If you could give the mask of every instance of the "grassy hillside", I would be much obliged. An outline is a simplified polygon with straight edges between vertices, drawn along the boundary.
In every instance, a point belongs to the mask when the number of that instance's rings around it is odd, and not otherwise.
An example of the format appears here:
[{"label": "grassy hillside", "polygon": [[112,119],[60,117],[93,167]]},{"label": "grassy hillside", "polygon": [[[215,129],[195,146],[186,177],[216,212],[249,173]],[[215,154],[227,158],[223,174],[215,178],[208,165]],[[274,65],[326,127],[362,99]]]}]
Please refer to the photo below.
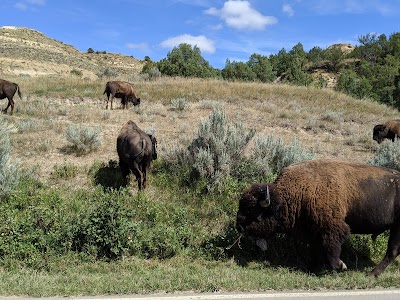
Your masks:
[{"label": "grassy hillside", "polygon": [[[47,176],[54,165],[62,163],[66,159],[72,163],[80,165],[88,165],[96,159],[103,160],[116,159],[115,142],[121,126],[131,118],[143,128],[153,128],[158,138],[160,151],[172,143],[180,143],[192,137],[202,118],[207,117],[215,105],[222,107],[232,121],[242,121],[247,127],[256,129],[256,134],[271,134],[279,136],[287,142],[296,139],[314,151],[318,158],[339,158],[366,163],[372,156],[377,145],[372,139],[372,129],[374,125],[399,115],[396,110],[365,100],[357,100],[327,89],[323,90],[283,85],[272,85],[256,83],[235,83],[194,79],[163,79],[153,82],[134,82],[137,93],[142,100],[141,108],[120,109],[118,99],[114,103],[118,109],[105,110],[105,95],[102,95],[106,81],[83,82],[73,78],[58,79],[54,78],[7,78],[18,83],[23,93],[23,100],[16,99],[15,115],[7,118],[21,128],[19,133],[13,137],[15,148],[13,155],[25,165],[37,164],[41,166],[43,177]],[[103,137],[103,142],[100,150],[85,157],[75,157],[59,151],[68,144],[64,136],[64,132],[69,124],[79,124],[100,127]],[[173,110],[171,103],[176,99],[184,99],[191,106],[184,110]]]},{"label": "grassy hillside", "polygon": [[0,75],[35,76],[47,75],[54,76],[69,76],[73,74],[77,75],[82,78],[90,79],[94,79],[106,72],[106,74],[134,75],[140,72],[143,66],[144,62],[129,56],[112,53],[87,53],[81,52],[72,46],[56,40],[52,39],[37,31],[32,29],[12,26],[4,26],[0,28]]},{"label": "grassy hillside", "polygon": [[[105,180],[114,180],[118,169],[109,162],[117,160],[116,139],[122,125],[131,118],[142,128],[153,131],[157,137],[160,162],[175,144],[186,146],[193,137],[201,121],[208,117],[213,109],[221,108],[232,122],[242,122],[246,128],[255,128],[255,136],[272,135],[289,143],[295,139],[305,148],[313,150],[317,158],[338,158],[351,161],[366,162],[374,155],[378,145],[372,140],[372,129],[375,124],[398,116],[398,111],[367,100],[357,100],[331,90],[258,83],[237,83],[212,80],[162,78],[158,81],[134,82],[137,94],[142,99],[141,106],[122,110],[117,100],[114,110],[105,110],[104,80],[83,81],[73,77],[59,78],[40,77],[32,78],[7,76],[7,79],[18,83],[23,93],[23,100],[16,98],[15,114],[0,116],[20,129],[12,137],[11,159],[34,173],[36,179],[25,182],[12,196],[1,203],[5,221],[1,230],[4,241],[3,251],[9,251],[13,255],[0,256],[0,295],[85,295],[188,291],[218,291],[284,289],[341,289],[387,287],[399,287],[399,263],[394,263],[377,279],[365,277],[364,272],[370,270],[383,254],[385,240],[374,246],[368,236],[359,243],[371,255],[372,261],[351,250],[346,252],[345,262],[351,270],[344,273],[325,273],[318,276],[305,272],[303,262],[297,262],[296,248],[278,239],[269,254],[263,255],[242,241],[242,250],[236,246],[231,252],[225,249],[234,239],[233,228],[241,186],[231,186],[227,192],[204,195],[198,190],[180,186],[167,172],[161,170],[159,161],[154,164],[148,187],[143,193],[138,193],[134,180],[129,187],[114,191],[103,190]],[[97,150],[81,156],[71,150],[65,132],[72,124],[101,129],[101,145]],[[105,225],[109,231],[103,245],[108,245],[106,257],[98,257],[98,244],[88,244],[86,239],[96,237],[89,224],[102,231]],[[116,259],[109,258],[120,253],[124,248],[129,249]],[[180,107],[176,105],[179,101],[186,104]],[[128,232],[118,231],[128,227]]]}]

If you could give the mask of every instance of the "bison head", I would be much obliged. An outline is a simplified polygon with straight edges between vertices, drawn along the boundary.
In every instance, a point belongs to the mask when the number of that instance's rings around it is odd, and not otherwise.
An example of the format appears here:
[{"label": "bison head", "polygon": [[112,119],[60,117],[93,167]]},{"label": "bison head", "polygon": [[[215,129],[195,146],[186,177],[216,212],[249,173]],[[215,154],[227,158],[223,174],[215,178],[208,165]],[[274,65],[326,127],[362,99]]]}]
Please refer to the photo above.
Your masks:
[{"label": "bison head", "polygon": [[140,103],[140,98],[137,98],[133,96],[128,96],[127,101],[130,102],[135,106],[139,105]]},{"label": "bison head", "polygon": [[274,201],[272,193],[272,184],[254,184],[243,193],[239,203],[239,209],[237,213],[237,218],[236,227],[237,231],[248,236],[255,241],[257,245],[264,251],[266,248],[265,238],[275,233],[280,232],[279,217],[278,213],[279,205]]},{"label": "bison head", "polygon": [[382,124],[377,124],[379,125],[375,125],[373,129],[373,140],[377,141],[379,145],[381,143],[382,143],[385,138],[393,140],[395,139],[395,135],[390,129],[390,128]]}]

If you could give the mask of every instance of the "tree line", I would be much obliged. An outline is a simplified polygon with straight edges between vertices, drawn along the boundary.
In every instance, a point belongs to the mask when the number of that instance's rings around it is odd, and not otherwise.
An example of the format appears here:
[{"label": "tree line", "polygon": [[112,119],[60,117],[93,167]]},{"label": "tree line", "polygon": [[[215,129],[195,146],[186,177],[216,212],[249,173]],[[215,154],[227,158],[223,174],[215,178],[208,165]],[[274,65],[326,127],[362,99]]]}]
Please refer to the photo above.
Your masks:
[{"label": "tree line", "polygon": [[160,75],[186,77],[211,78],[220,78],[231,81],[258,81],[268,83],[276,81],[295,85],[323,87],[327,87],[327,80],[321,76],[311,76],[312,71],[323,69],[337,77],[336,90],[360,99],[367,98],[400,109],[400,33],[393,33],[388,37],[384,34],[367,34],[358,38],[359,45],[355,46],[354,50],[348,53],[342,51],[339,47],[333,46],[323,49],[317,46],[307,52],[300,42],[288,51],[283,47],[278,53],[267,56],[255,53],[250,56],[248,62],[226,60],[224,69],[213,68],[202,56],[199,47],[183,43],[168,52],[167,57],[156,63],[146,56],[142,73],[147,74],[151,77]]}]

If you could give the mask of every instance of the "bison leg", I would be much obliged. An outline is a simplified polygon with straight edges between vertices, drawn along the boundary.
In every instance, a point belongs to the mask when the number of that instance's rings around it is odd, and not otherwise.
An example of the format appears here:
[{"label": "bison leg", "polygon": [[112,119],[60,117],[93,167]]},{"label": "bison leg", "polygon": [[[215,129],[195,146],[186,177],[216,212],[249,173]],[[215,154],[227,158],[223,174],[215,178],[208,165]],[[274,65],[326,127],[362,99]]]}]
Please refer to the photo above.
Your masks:
[{"label": "bison leg", "polygon": [[138,182],[138,186],[139,192],[142,189],[143,185],[143,175],[139,168],[139,165],[135,162],[133,162],[133,163],[130,167],[134,174]]},{"label": "bison leg", "polygon": [[111,95],[111,99],[110,102],[111,100],[110,109],[113,110],[113,105],[114,95]]},{"label": "bison leg", "polygon": [[350,231],[349,226],[345,223],[343,223],[342,226],[337,226],[323,235],[322,240],[323,249],[325,250],[327,260],[329,264],[333,270],[342,271],[347,270],[347,266],[340,258],[342,245],[346,239],[348,239],[350,235]]},{"label": "bison leg", "polygon": [[400,253],[400,222],[396,222],[392,227],[390,231],[390,234],[388,242],[388,247],[385,256],[378,266],[377,266],[370,272],[369,273],[370,276],[374,276],[376,277],[383,272],[386,268]]},{"label": "bison leg", "polygon": [[10,112],[11,116],[13,114],[14,106],[14,102],[12,98],[8,98],[7,96],[8,101],[8,105],[7,106],[3,111],[3,113],[7,113],[8,108],[11,106],[11,114]]},{"label": "bison leg", "polygon": [[141,169],[143,181],[143,188],[147,187],[146,186],[147,180],[147,174],[149,167],[147,163],[143,165],[142,164],[142,169]]},{"label": "bison leg", "polygon": [[110,93],[108,92],[106,92],[107,96],[106,105],[106,111],[108,109],[109,99]]},{"label": "bison leg", "polygon": [[122,103],[122,107],[123,109],[127,109],[128,107],[127,108],[128,101],[128,97],[126,95],[121,99]]}]

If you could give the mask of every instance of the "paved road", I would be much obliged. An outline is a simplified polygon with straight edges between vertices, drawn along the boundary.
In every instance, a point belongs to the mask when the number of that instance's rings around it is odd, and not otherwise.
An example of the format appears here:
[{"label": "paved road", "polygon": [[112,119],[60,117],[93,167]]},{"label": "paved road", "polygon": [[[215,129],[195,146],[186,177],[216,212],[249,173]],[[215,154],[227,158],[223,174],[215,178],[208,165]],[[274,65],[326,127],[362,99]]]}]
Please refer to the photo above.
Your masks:
[{"label": "paved road", "polygon": [[4,297],[0,296],[0,300],[6,299],[17,300],[92,300],[229,300],[227,299],[236,300],[258,300],[265,299],[290,300],[302,298],[302,299],[325,300],[372,300],[376,299],[383,300],[400,300],[400,289],[385,289],[383,290],[360,290],[338,291],[314,292],[276,292],[254,293],[233,293],[187,294],[178,294],[148,295],[106,296],[82,297],[52,297],[48,298]]}]

